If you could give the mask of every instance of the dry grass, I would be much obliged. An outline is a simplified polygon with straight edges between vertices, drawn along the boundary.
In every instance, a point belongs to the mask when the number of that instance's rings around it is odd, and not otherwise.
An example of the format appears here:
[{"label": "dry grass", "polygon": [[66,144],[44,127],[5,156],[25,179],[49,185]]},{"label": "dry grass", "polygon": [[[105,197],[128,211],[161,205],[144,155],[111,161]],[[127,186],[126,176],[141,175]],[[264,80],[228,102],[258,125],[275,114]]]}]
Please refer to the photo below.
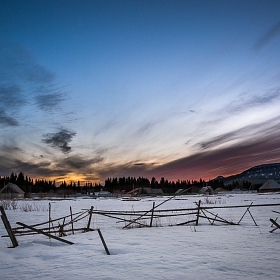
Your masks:
[{"label": "dry grass", "polygon": [[206,197],[205,196],[204,201],[202,201],[201,200],[202,204],[224,204],[227,202],[219,197]]},{"label": "dry grass", "polygon": [[1,204],[5,210],[20,210],[24,212],[41,211],[48,211],[48,208],[41,205],[37,205],[37,204],[33,202],[34,203],[26,202],[20,203],[16,200],[1,200],[0,202],[0,206]]}]

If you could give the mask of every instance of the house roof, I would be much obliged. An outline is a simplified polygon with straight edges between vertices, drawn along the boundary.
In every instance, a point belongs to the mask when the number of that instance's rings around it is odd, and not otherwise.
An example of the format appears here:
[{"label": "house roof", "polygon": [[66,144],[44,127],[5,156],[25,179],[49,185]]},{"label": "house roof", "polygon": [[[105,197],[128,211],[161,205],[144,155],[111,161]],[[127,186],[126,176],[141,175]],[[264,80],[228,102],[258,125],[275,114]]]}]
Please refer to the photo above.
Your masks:
[{"label": "house roof", "polygon": [[24,194],[25,192],[19,188],[16,184],[10,183],[7,184],[7,185],[3,187],[0,191],[0,193],[11,193]]},{"label": "house roof", "polygon": [[201,188],[200,193],[204,193],[208,192],[209,194],[213,194],[214,192],[214,191],[211,186],[205,186]]},{"label": "house roof", "polygon": [[266,181],[260,188],[260,190],[271,189],[280,189],[280,185],[275,181],[272,179],[270,179]]}]

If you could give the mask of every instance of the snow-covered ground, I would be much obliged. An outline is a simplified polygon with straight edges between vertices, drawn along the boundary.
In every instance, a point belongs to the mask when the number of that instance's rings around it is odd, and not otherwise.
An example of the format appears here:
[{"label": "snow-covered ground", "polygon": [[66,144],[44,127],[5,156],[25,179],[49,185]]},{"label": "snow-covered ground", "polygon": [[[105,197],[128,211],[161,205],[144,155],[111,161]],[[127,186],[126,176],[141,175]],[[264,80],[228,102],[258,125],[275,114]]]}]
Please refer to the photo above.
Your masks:
[{"label": "snow-covered ground", "polygon": [[[23,236],[17,237],[20,246],[13,248],[6,248],[11,245],[9,238],[4,237],[0,238],[0,279],[107,279],[175,279],[279,279],[280,269],[280,229],[270,233],[271,227],[270,217],[274,219],[280,216],[272,211],[280,211],[280,205],[265,207],[251,207],[250,211],[258,225],[256,227],[249,213],[245,215],[239,226],[216,223],[210,225],[208,219],[199,219],[199,225],[171,226],[179,222],[189,219],[189,217],[174,217],[157,221],[157,227],[145,228],[122,229],[125,224],[114,219],[98,215],[93,215],[91,228],[100,228],[111,255],[106,254],[97,231],[69,235],[64,238],[75,243],[69,245],[41,235]],[[145,198],[138,201],[123,201],[119,199],[78,199],[56,201],[40,200],[33,201],[29,200],[18,201],[17,210],[5,210],[12,227],[17,227],[16,222],[21,222],[29,225],[48,221],[48,209],[51,202],[51,217],[55,219],[69,214],[70,205],[73,213],[92,207],[99,210],[150,210],[154,201],[157,206],[168,198],[159,196],[158,198]],[[195,207],[194,202],[202,201],[202,206],[221,206],[238,205],[280,203],[280,194],[226,194],[221,196],[204,197],[200,196],[182,196],[162,204],[158,209],[171,209]],[[229,209],[216,209],[210,210],[229,221],[238,222],[247,208],[231,208]],[[1,220],[0,231],[1,236],[7,234]],[[32,206],[34,211],[24,212],[26,205]],[[86,226],[88,218],[81,221]]]}]

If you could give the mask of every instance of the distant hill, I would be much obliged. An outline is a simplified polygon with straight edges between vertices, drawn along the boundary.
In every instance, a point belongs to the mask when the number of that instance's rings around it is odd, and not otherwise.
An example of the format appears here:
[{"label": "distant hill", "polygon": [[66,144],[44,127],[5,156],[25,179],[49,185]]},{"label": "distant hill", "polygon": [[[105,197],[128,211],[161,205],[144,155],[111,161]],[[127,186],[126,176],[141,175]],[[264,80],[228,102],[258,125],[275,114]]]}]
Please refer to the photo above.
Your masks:
[{"label": "distant hill", "polygon": [[223,181],[225,185],[231,184],[234,181],[248,181],[254,184],[261,184],[265,182],[269,179],[272,179],[278,182],[280,182],[280,163],[274,163],[272,164],[266,164],[255,166],[247,170],[246,170],[239,174],[233,175],[228,177],[224,177],[220,176],[215,179],[222,181]]}]

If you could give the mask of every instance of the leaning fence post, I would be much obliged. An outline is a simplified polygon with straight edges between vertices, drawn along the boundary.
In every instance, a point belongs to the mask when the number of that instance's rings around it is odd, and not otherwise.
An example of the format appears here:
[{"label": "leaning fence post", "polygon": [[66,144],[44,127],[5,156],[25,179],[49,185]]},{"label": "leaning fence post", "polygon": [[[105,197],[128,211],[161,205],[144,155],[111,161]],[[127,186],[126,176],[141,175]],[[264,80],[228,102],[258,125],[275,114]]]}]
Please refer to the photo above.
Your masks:
[{"label": "leaning fence post", "polygon": [[110,256],[110,253],[104,239],[100,230],[101,229],[97,229],[99,235],[105,250],[108,256],[109,254]]},{"label": "leaning fence post", "polygon": [[153,205],[152,209],[151,214],[150,227],[152,227],[153,218],[154,214],[155,202],[153,202]]},{"label": "leaning fence post", "polygon": [[256,227],[257,226],[258,226],[254,218],[249,209],[248,210],[248,211]]},{"label": "leaning fence post", "polygon": [[50,226],[51,222],[51,203],[49,203],[49,233],[50,235],[50,230],[51,224]]},{"label": "leaning fence post", "polygon": [[3,206],[0,206],[1,214],[1,218],[6,229],[11,241],[13,245],[13,248],[18,246],[18,243],[16,238],[13,232],[10,224],[7,217]]},{"label": "leaning fence post", "polygon": [[252,201],[250,205],[249,205],[244,213],[237,224],[239,225],[242,220],[247,212],[250,212],[248,213],[252,216],[251,217],[253,220],[256,226],[257,226],[257,224],[252,215],[249,209],[250,209],[250,208],[253,204],[253,203]]},{"label": "leaning fence post", "polygon": [[200,199],[198,203],[198,207],[197,210],[198,208],[196,221],[196,227],[198,224],[199,217],[200,211],[200,207],[201,201]]},{"label": "leaning fence post", "polygon": [[91,206],[91,208],[89,212],[89,218],[87,227],[87,231],[89,231],[90,227],[91,220],[93,211],[93,206]]},{"label": "leaning fence post", "polygon": [[72,209],[70,205],[70,211],[71,219],[71,223],[72,233],[74,236],[74,232],[73,221]]}]

